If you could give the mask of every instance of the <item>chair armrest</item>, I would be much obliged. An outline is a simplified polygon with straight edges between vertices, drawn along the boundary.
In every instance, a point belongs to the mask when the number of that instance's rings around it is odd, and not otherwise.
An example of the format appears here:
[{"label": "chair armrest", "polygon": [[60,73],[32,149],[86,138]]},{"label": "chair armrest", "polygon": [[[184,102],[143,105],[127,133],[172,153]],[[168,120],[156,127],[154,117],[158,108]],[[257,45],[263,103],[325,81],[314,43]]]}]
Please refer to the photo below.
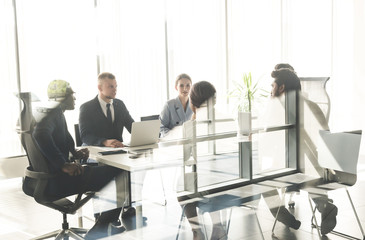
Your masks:
[{"label": "chair armrest", "polygon": [[23,191],[28,195],[32,196],[37,202],[42,204],[46,202],[50,202],[55,200],[51,197],[50,199],[45,193],[46,187],[49,179],[55,178],[58,174],[53,174],[42,172],[37,172],[31,169],[31,165],[26,168],[25,173],[26,178],[33,179],[34,183],[29,185],[30,182],[26,183],[26,180],[24,180],[23,185]]},{"label": "chair armrest", "polygon": [[29,166],[25,171],[25,176],[35,179],[49,179],[54,178],[59,174],[53,174],[42,172],[37,172],[29,169]]}]

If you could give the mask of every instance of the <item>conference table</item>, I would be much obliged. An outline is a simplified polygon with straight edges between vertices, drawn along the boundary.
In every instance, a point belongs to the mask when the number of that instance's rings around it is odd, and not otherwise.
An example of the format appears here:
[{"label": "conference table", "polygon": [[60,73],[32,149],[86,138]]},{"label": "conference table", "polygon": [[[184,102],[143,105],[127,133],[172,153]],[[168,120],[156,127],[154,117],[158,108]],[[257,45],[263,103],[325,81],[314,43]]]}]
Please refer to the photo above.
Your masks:
[{"label": "conference table", "polygon": [[[111,148],[92,146],[88,146],[90,153],[90,158],[95,159],[98,163],[111,166],[125,170],[124,173],[119,175],[116,179],[117,205],[120,207],[132,205],[136,207],[137,215],[142,216],[142,208],[141,199],[136,199],[135,195],[141,196],[141,193],[136,194],[132,187],[131,174],[142,173],[150,170],[168,168],[182,168],[187,166],[191,168],[192,172],[183,174],[183,191],[179,194],[193,194],[198,191],[197,180],[196,167],[197,159],[192,150],[197,143],[230,138],[237,139],[237,132],[226,132],[228,133],[201,136],[194,139],[177,139],[165,141],[161,141],[157,144],[126,148],[121,148],[127,153],[119,153],[120,148],[115,149]],[[116,151],[115,154],[103,155],[100,153],[107,151]],[[232,143],[237,146],[237,142]]]},{"label": "conference table", "polygon": [[[90,153],[90,157],[100,163],[122,169],[126,172],[123,177],[128,184],[123,186],[119,190],[131,194],[130,174],[138,172],[171,167],[184,167],[188,166],[192,167],[192,174],[185,174],[184,181],[188,181],[192,184],[185,184],[184,189],[194,193],[198,191],[198,187],[194,185],[190,175],[194,175],[195,169],[198,159],[201,159],[202,151],[205,158],[215,158],[220,149],[227,153],[226,149],[237,154],[236,158],[237,166],[235,166],[236,178],[241,178],[250,179],[252,176],[252,164],[250,158],[252,158],[252,140],[246,136],[238,136],[236,131],[229,131],[211,134],[199,135],[192,138],[184,138],[164,140],[162,139],[158,143],[151,145],[146,145],[137,147],[121,148],[127,152],[108,155],[102,155],[98,153],[113,150],[117,151],[121,149],[92,146],[88,146]],[[265,132],[275,131],[278,127],[265,128]],[[126,204],[130,205],[132,201],[130,194]],[[257,133],[263,129],[253,129],[251,133]],[[291,128],[290,124],[281,129]]]},{"label": "conference table", "polygon": [[128,207],[133,205],[136,210],[136,227],[139,228],[143,227],[142,200],[142,189],[139,184],[135,184],[136,180],[133,179],[134,184],[132,188],[132,175],[136,175],[141,172],[142,178],[142,186],[143,184],[143,180],[148,170],[159,169],[170,167],[181,167],[184,165],[194,165],[194,160],[183,161],[183,145],[178,144],[174,146],[162,147],[161,144],[154,144],[131,148],[122,148],[127,152],[107,155],[101,155],[100,152],[109,151],[118,151],[121,149],[113,149],[109,148],[92,146],[88,147],[90,154],[90,158],[94,159],[101,164],[112,166],[126,171],[119,175],[115,178],[116,196],[116,203],[118,207]]},{"label": "conference table", "polygon": [[[133,190],[132,185],[136,188],[136,184],[132,184],[132,175],[145,172],[151,170],[169,168],[178,168],[182,169],[182,186],[176,193],[178,197],[187,195],[192,196],[197,193],[198,195],[207,186],[198,186],[197,182],[198,176],[197,166],[199,157],[199,165],[205,158],[212,162],[224,154],[216,154],[217,148],[225,149],[231,147],[231,163],[235,164],[234,166],[230,165],[230,170],[235,171],[233,175],[231,174],[230,179],[216,180],[218,184],[232,180],[236,182],[241,181],[246,181],[252,178],[252,160],[246,160],[252,157],[252,140],[246,136],[238,136],[236,131],[218,133],[202,135],[191,138],[183,138],[170,140],[166,141],[162,140],[157,144],[128,148],[121,148],[127,152],[108,155],[103,155],[99,153],[113,150],[118,151],[122,149],[107,148],[103,147],[89,146],[90,154],[90,158],[94,159],[101,164],[112,166],[124,170],[123,174],[119,175],[116,179],[117,206],[122,207],[133,205],[136,209],[137,217],[137,226],[143,226],[142,209],[141,188],[137,190]],[[209,177],[219,179],[216,175],[217,171],[210,171]],[[202,148],[206,149],[205,150],[202,158],[201,152]],[[227,156],[225,156],[224,163],[225,165],[227,161]],[[253,128],[254,133],[260,131]],[[199,180],[201,184],[201,177],[199,174]],[[223,166],[219,164],[219,169]],[[270,131],[269,127],[266,131]],[[199,151],[195,150],[199,147]],[[223,141],[224,147],[222,145]]]}]

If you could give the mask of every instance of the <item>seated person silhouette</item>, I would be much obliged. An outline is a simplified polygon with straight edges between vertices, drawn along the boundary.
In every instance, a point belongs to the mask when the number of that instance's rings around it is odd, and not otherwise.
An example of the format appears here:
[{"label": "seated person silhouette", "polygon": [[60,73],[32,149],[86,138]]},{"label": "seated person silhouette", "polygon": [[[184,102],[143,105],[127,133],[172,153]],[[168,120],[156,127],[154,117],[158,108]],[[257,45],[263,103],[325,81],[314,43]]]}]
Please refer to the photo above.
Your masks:
[{"label": "seated person silhouette", "polygon": [[[51,179],[47,187],[49,194],[62,197],[70,196],[81,192],[94,191],[99,191],[124,170],[107,166],[84,166],[70,160],[69,156],[70,152],[75,158],[82,159],[87,159],[90,152],[86,149],[76,150],[74,141],[69,133],[64,115],[64,111],[69,110],[73,110],[75,106],[75,101],[74,92],[69,83],[63,80],[53,80],[48,87],[48,97],[50,101],[54,101],[56,105],[47,111],[41,119],[37,123],[33,133],[33,136],[41,151],[48,161],[51,173],[58,173],[57,177]],[[119,217],[122,207],[117,207],[113,209],[106,209],[101,213],[94,226],[85,234],[85,239],[97,239],[108,236],[109,229],[114,234],[123,232],[126,229],[120,224]]]},{"label": "seated person silhouette", "polygon": [[[300,123],[300,142],[304,135],[315,141],[318,137],[318,130],[329,130],[327,122],[323,113],[320,109],[317,104],[305,98],[300,92],[301,88],[300,80],[291,65],[284,63],[280,63],[275,66],[275,70],[270,74],[273,78],[271,96],[283,100],[286,91],[298,91],[300,100],[311,110],[309,111],[304,111],[304,109],[299,109],[299,113],[303,115],[307,114],[307,115],[311,114],[319,124],[316,128],[311,130],[307,129],[306,121],[310,121],[311,116],[304,116],[300,118],[304,120],[304,122]],[[321,214],[322,223],[321,224],[321,234],[327,234],[333,230],[337,223],[336,218],[338,210],[331,199],[328,199],[328,195],[311,194],[311,197],[316,205],[317,208]],[[282,205],[278,214],[278,220],[287,226],[296,229],[300,228],[300,221],[296,220],[294,216]],[[318,156],[315,154],[312,163],[317,164],[318,174],[324,169],[318,169]],[[278,209],[276,206],[270,209],[274,217]],[[301,142],[301,146],[307,149],[309,146]],[[311,149],[311,152],[316,154],[316,149]],[[269,206],[270,207],[270,201],[266,201]],[[308,128],[313,126],[308,124]]]},{"label": "seated person silhouette", "polygon": [[190,90],[192,83],[192,81],[189,75],[183,73],[177,76],[175,83],[175,88],[178,92],[178,96],[176,98],[168,100],[164,106],[163,110],[161,111],[160,118],[161,122],[160,131],[161,136],[165,135],[172,129],[176,126],[182,125],[186,121],[190,120],[193,113],[190,106],[189,100],[189,96]]},{"label": "seated person silhouette", "polygon": [[[191,136],[194,134],[189,127],[196,123],[195,120],[199,119],[200,113],[206,111],[208,101],[212,100],[213,103],[215,103],[216,91],[215,87],[210,83],[206,81],[201,81],[194,84],[191,89],[189,97],[190,108],[191,108],[193,113],[190,121],[186,121],[184,125],[184,133],[189,136]],[[184,207],[186,216],[192,229],[193,235],[193,240],[201,240],[206,239],[201,227],[197,213],[197,208],[200,203],[199,201],[195,201],[187,204],[186,203]],[[226,231],[223,227],[219,211],[214,211],[210,213],[211,220],[213,224],[213,227],[210,239],[215,240],[223,240],[228,238]],[[194,147],[186,147],[183,151],[188,150],[194,158]],[[194,193],[194,197],[204,197],[204,192]],[[176,127],[168,133],[173,135],[174,130],[183,130]],[[195,178],[191,181],[196,181],[197,175],[190,175]],[[203,203],[209,205],[209,202]]]}]

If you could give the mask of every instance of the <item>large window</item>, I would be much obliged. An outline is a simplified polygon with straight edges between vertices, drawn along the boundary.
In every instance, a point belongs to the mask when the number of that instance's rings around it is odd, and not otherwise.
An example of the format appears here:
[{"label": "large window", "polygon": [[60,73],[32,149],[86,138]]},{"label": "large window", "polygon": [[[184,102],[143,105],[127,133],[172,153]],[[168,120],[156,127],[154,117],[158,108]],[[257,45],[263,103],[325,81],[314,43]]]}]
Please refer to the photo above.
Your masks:
[{"label": "large window", "polygon": [[164,1],[160,0],[148,1],[150,0],[128,1],[123,1],[116,0],[112,1],[97,1],[96,12],[98,54],[100,61],[100,72],[108,71],[115,74],[118,82],[118,90],[117,97],[124,101],[132,116],[137,122],[141,116],[159,114],[166,99],[166,64],[165,41],[165,29],[164,25],[165,15]]},{"label": "large window", "polygon": [[242,78],[242,73],[252,72],[255,81],[261,78],[268,77],[275,64],[281,61],[281,33],[282,29],[281,16],[281,1],[276,0],[250,1],[231,0],[228,9],[228,40],[229,72],[230,81]]},{"label": "large window", "polygon": [[[71,0],[63,1],[31,0],[33,1],[17,0],[17,4],[19,39],[21,82],[21,91],[30,91],[37,95],[41,101],[47,101],[47,87],[49,82],[55,79],[62,79],[70,82],[72,87],[76,93],[76,110],[85,100],[97,94],[96,85],[96,54],[95,48],[96,44],[94,22],[94,6],[93,2],[85,0],[76,2]],[[78,117],[77,111],[66,113],[69,125],[71,125],[77,121]],[[74,128],[69,127],[71,131]]]},{"label": "large window", "polygon": [[300,0],[296,0],[292,1],[287,1],[283,13],[283,23],[286,27],[284,43],[285,43],[286,52],[284,58],[294,66],[299,76],[303,77],[326,76],[331,76],[332,64],[331,58],[332,44],[332,0],[326,0],[320,1],[310,0],[306,1]]},{"label": "large window", "polygon": [[177,75],[181,73],[187,73],[192,77],[193,83],[203,80],[209,81],[217,88],[217,101],[222,102],[226,94],[226,82],[225,35],[225,8],[224,1],[218,0],[202,0],[198,1],[192,0],[175,0],[171,1],[167,1],[167,27],[170,88],[170,98],[176,97],[177,94],[174,88],[174,81]]},{"label": "large window", "polygon": [[[78,109],[81,104],[97,95],[96,79],[99,72],[110,71],[116,75],[118,83],[118,97],[124,101],[136,121],[141,116],[160,113],[165,101],[176,96],[174,82],[177,75],[184,72],[192,76],[193,82],[204,80],[212,82],[218,90],[217,99],[219,105],[227,102],[226,94],[233,81],[240,80],[244,72],[252,72],[254,80],[260,79],[262,87],[269,89],[272,80],[269,74],[277,62],[288,62],[292,64],[300,76],[331,76],[330,95],[333,101],[333,113],[339,116],[341,120],[330,124],[340,129],[351,114],[357,112],[359,124],[362,116],[356,110],[361,97],[346,95],[346,103],[348,114],[340,114],[343,107],[333,94],[344,94],[343,78],[348,82],[355,78],[358,84],[346,85],[346,92],[350,92],[360,85],[363,69],[356,64],[362,62],[361,57],[355,57],[356,49],[362,50],[363,27],[359,21],[364,10],[362,4],[351,1],[344,2],[332,0],[317,1],[293,0],[268,0],[252,1],[230,0],[139,0],[135,1],[45,0],[16,0],[17,26],[12,1],[0,0],[0,64],[0,81],[2,85],[1,108],[7,117],[2,120],[0,128],[0,157],[22,154],[18,137],[14,130],[20,109],[18,99],[13,95],[18,91],[32,91],[42,102],[47,100],[46,91],[48,83],[54,79],[64,79],[70,82],[76,93],[76,111],[65,113],[70,127],[78,121]],[[17,53],[19,49],[19,62]]]},{"label": "large window", "polygon": [[11,1],[1,0],[0,3],[0,80],[1,87],[0,104],[2,114],[0,128],[0,157],[20,155],[22,153],[19,139],[15,130],[16,124],[19,114],[19,102],[15,95],[18,91],[17,82],[17,68],[16,49],[15,26],[13,6]]}]

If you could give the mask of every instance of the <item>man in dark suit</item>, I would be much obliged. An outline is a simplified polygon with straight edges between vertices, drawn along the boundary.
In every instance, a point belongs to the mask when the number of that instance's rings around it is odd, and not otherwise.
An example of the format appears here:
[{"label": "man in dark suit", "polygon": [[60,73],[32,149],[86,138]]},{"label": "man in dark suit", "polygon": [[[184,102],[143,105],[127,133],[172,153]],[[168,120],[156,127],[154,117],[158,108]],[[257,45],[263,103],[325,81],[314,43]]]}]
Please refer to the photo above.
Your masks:
[{"label": "man in dark suit", "polygon": [[124,127],[131,133],[131,126],[134,121],[122,100],[115,98],[117,90],[117,83],[114,75],[105,71],[98,76],[98,86],[99,94],[93,99],[81,105],[80,109],[79,122],[81,139],[84,145],[88,145],[112,147],[123,147],[123,140],[122,136]]},{"label": "man in dark suit", "polygon": [[[93,99],[81,105],[80,109],[79,122],[80,134],[83,145],[113,147],[115,148],[124,147],[122,134],[125,127],[131,134],[132,124],[134,121],[122,100],[115,98],[117,90],[117,82],[114,75],[107,72],[105,72],[98,75],[98,95]],[[122,212],[122,219],[125,221],[130,220],[135,217],[135,209],[131,207]]]}]

